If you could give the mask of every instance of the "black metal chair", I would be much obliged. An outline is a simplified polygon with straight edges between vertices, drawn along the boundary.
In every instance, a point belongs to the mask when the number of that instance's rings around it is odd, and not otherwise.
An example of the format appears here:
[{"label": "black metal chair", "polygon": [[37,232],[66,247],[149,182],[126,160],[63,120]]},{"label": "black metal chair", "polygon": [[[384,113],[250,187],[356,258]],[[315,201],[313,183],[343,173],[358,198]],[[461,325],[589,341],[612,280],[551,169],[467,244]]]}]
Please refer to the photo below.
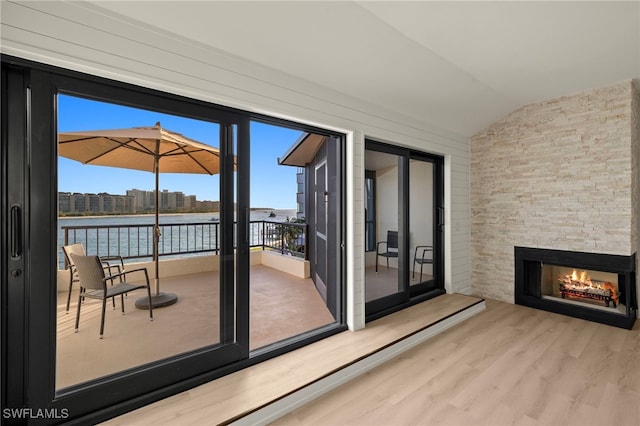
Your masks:
[{"label": "black metal chair", "polygon": [[[412,279],[414,279],[416,264],[420,264],[420,282],[422,281],[423,269],[423,264],[433,264],[433,246],[419,245],[415,249],[413,262]],[[420,256],[417,255],[420,250],[421,252]]]},{"label": "black metal chair", "polygon": [[[148,274],[146,268],[141,268],[117,273],[110,275],[106,275],[101,259],[97,256],[89,256],[77,255],[72,253],[70,256],[76,268],[78,274],[80,289],[75,326],[75,332],[78,332],[82,300],[85,298],[97,299],[102,301],[102,311],[100,331],[100,337],[102,340],[104,329],[106,303],[107,299],[120,295],[122,308],[122,314],[124,314],[124,299],[123,295],[132,291],[146,288],[149,300],[149,310],[150,320],[153,320],[151,297],[151,292]],[[126,276],[135,272],[144,272],[145,280],[146,284],[129,284],[126,281]],[[125,278],[123,281],[114,284],[114,278]],[[112,285],[107,285],[107,281],[110,281]]]},{"label": "black metal chair", "polygon": [[[376,247],[376,261],[375,268],[376,274],[378,271],[378,257],[381,256],[386,258],[387,268],[389,268],[389,258],[398,258],[398,231],[387,231],[387,236],[386,241],[377,242]],[[380,249],[381,245],[385,245],[385,251],[381,252]]]}]

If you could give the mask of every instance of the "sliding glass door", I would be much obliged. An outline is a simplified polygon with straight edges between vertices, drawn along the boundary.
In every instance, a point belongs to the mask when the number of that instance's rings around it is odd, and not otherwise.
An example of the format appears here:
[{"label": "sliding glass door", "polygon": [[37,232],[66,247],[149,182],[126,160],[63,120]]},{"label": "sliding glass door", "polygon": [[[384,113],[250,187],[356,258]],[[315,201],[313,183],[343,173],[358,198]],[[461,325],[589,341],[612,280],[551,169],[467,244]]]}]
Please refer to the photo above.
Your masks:
[{"label": "sliding glass door", "polygon": [[[9,231],[19,242],[18,231],[26,241],[17,243],[11,258],[22,263],[23,293],[9,294],[8,305],[29,306],[28,317],[22,317],[29,341],[8,350],[22,353],[28,375],[25,387],[31,406],[64,409],[74,418],[139,394],[141,387],[151,389],[173,384],[178,370],[181,376],[194,376],[248,357],[247,317],[248,293],[236,284],[246,255],[236,256],[236,236],[240,253],[247,253],[243,228],[234,235],[234,210],[243,208],[242,191],[237,189],[235,174],[244,167],[242,152],[248,141],[248,119],[185,101],[157,97],[145,92],[103,85],[44,72],[3,69],[10,93],[5,119],[14,133],[2,143],[8,148],[5,167],[18,178],[14,181],[28,183],[28,191],[8,191],[14,217]],[[212,227],[207,219],[185,221],[182,188],[197,193],[196,198],[219,200],[220,221]],[[189,258],[187,245],[216,245],[207,257]],[[110,296],[127,284],[152,286],[152,297],[143,289],[115,297]],[[99,259],[95,273],[75,266],[85,257]],[[171,258],[158,266],[158,257]]]},{"label": "sliding glass door", "polygon": [[443,293],[444,284],[442,273],[442,225],[443,179],[442,158],[367,140],[365,155],[366,220],[365,239],[367,243],[365,285],[366,314],[369,320],[407,305]]},{"label": "sliding glass door", "polygon": [[[0,154],[2,217],[2,399],[3,407],[48,409],[44,424],[69,420],[92,423],[183,390],[345,329],[342,291],[343,261],[342,246],[342,136],[323,130],[254,115],[195,100],[43,66],[32,65],[2,63],[2,140]],[[145,287],[112,297],[125,283],[151,287],[150,297]],[[94,268],[88,276],[75,263],[92,259]]]}]

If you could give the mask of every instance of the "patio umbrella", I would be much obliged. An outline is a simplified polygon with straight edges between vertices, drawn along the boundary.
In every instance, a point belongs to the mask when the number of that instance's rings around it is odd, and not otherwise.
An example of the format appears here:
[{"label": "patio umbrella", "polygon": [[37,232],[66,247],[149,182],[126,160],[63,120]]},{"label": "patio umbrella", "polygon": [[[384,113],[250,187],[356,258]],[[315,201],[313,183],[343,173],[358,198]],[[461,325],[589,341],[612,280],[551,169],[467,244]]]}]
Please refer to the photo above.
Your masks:
[{"label": "patio umbrella", "polygon": [[[218,149],[186,137],[182,134],[163,129],[159,121],[154,127],[135,127],[131,128],[87,131],[63,132],[58,134],[58,151],[60,156],[79,161],[85,164],[117,167],[153,172],[155,176],[155,219],[153,245],[153,259],[155,263],[155,293],[152,297],[153,308],[171,305],[177,301],[177,295],[170,293],[160,293],[158,251],[160,233],[159,222],[159,173],[174,173],[217,174],[220,170],[220,153]],[[143,309],[148,308],[148,298],[143,298],[136,301],[136,307]]]}]

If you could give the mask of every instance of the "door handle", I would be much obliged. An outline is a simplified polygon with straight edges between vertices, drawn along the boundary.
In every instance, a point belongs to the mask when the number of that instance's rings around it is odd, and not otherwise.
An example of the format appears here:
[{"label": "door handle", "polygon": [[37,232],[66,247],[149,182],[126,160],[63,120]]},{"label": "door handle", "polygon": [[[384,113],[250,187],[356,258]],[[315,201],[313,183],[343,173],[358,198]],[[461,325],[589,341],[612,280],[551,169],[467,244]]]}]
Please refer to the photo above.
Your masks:
[{"label": "door handle", "polygon": [[251,211],[250,207],[245,209],[246,232],[244,237],[244,241],[246,245],[247,249],[250,245],[250,243],[251,237],[250,239],[251,229],[251,222],[250,217]]},{"label": "door handle", "polygon": [[21,257],[22,251],[22,218],[20,205],[13,205],[11,208],[10,245],[10,249],[11,257],[15,259]]},{"label": "door handle", "polygon": [[445,223],[444,221],[445,217],[444,212],[444,207],[438,207],[438,226],[443,227]]}]

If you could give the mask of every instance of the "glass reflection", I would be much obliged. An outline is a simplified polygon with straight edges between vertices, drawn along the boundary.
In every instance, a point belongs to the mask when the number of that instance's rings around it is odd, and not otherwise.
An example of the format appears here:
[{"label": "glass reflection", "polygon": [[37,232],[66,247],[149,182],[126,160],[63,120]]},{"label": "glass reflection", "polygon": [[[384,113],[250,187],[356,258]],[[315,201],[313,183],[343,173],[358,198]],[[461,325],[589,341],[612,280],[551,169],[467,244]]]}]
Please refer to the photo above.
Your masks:
[{"label": "glass reflection", "polygon": [[410,160],[409,167],[409,220],[410,260],[411,264],[410,279],[410,285],[414,285],[428,281],[433,280],[433,211],[434,189],[433,180],[433,165],[428,162],[416,160]]},{"label": "glass reflection", "polygon": [[402,158],[396,155],[368,150],[365,153],[365,167],[369,176],[374,176],[374,184],[370,186],[374,189],[375,212],[371,212],[371,204],[367,210],[367,217],[375,217],[375,225],[370,228],[376,230],[376,242],[374,250],[366,253],[365,300],[369,302],[402,291],[398,270],[399,242],[398,232],[399,226],[399,168]]}]

